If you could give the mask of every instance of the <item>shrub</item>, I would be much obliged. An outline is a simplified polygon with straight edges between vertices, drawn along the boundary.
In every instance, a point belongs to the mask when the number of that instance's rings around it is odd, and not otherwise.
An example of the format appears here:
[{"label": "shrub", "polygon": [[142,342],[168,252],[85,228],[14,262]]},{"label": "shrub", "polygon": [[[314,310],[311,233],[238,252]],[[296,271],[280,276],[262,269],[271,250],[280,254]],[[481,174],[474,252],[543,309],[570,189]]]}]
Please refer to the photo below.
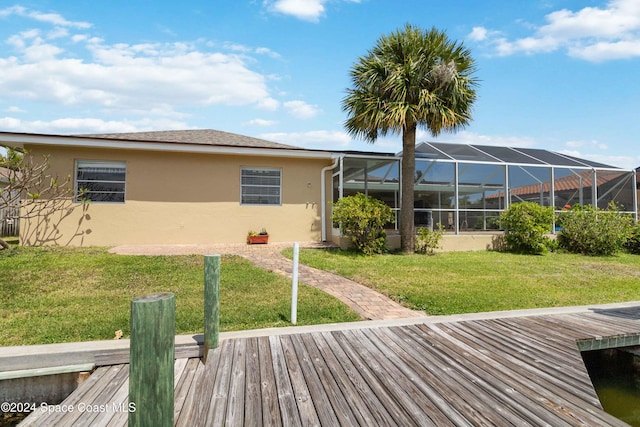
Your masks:
[{"label": "shrub", "polygon": [[434,255],[435,249],[439,248],[439,242],[444,233],[444,227],[439,222],[434,230],[424,227],[418,228],[417,232],[417,236],[415,245],[415,249],[416,253],[423,254]]},{"label": "shrub", "polygon": [[570,252],[588,255],[612,255],[622,249],[630,235],[632,223],[631,217],[618,211],[615,204],[611,204],[606,210],[588,205],[576,205],[569,210],[562,213],[558,219],[562,229],[558,235],[558,242],[560,246]]},{"label": "shrub", "polygon": [[338,225],[344,235],[350,238],[352,244],[359,251],[367,255],[386,252],[386,235],[384,226],[395,218],[392,209],[381,201],[360,193],[353,196],[348,196],[341,199],[333,205],[333,212],[332,219],[334,223]]},{"label": "shrub", "polygon": [[624,245],[624,247],[629,253],[633,254],[640,255],[640,224],[637,223],[631,226],[629,236],[627,240]]},{"label": "shrub", "polygon": [[535,254],[545,253],[551,246],[551,240],[547,235],[552,229],[554,215],[552,207],[547,207],[531,202],[523,202],[512,205],[505,211],[501,215],[499,221],[500,226],[505,230],[504,238],[507,250],[513,252]]}]

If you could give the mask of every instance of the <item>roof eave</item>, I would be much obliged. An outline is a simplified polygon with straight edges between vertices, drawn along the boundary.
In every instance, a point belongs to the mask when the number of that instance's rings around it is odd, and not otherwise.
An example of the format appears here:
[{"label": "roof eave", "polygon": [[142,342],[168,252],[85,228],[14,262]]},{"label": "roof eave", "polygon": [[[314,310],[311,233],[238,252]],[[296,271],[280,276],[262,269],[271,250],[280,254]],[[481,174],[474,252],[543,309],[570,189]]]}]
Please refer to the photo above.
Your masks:
[{"label": "roof eave", "polygon": [[96,148],[153,151],[220,154],[237,155],[254,155],[270,157],[309,158],[314,159],[332,159],[332,152],[301,149],[269,148],[211,145],[188,143],[124,140],[55,135],[32,134],[0,132],[0,144],[15,148],[23,148],[27,145],[37,145],[71,147]]}]

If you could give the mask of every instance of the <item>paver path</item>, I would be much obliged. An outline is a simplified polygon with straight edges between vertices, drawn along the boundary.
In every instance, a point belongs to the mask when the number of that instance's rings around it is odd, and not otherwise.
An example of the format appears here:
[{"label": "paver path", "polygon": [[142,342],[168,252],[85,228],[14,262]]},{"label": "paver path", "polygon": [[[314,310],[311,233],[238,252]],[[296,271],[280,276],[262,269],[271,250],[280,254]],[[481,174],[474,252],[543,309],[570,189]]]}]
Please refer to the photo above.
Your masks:
[{"label": "paver path", "polygon": [[[364,318],[369,320],[415,317],[423,317],[426,313],[408,309],[385,296],[367,287],[338,275],[300,264],[298,273],[299,281],[319,289],[341,300]],[[262,268],[290,277],[292,276],[292,261],[281,255],[281,251],[287,247],[292,247],[294,243],[271,243],[266,245],[227,244],[205,245],[125,245],[112,248],[109,252],[127,255],[145,255],[232,254],[244,257]],[[322,248],[328,246],[315,242],[300,243],[300,248]]]}]

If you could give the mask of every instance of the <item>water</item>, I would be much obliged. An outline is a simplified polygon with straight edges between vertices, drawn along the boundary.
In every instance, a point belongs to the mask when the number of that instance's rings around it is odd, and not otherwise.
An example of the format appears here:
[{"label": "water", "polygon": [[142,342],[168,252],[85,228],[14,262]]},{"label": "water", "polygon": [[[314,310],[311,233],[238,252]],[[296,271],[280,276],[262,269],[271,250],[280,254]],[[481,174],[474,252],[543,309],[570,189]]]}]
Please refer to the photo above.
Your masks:
[{"label": "water", "polygon": [[640,427],[640,391],[636,388],[631,388],[624,384],[617,383],[614,381],[603,381],[603,384],[598,385],[594,384],[600,401],[605,411],[619,419],[635,427]]},{"label": "water", "polygon": [[13,427],[18,425],[28,414],[22,413],[2,413],[0,416],[0,427]]},{"label": "water", "polygon": [[[583,352],[582,356],[599,399],[605,411],[619,419],[635,427],[640,427],[640,347],[631,348],[611,349],[595,351]],[[639,355],[634,354],[635,350]]]}]

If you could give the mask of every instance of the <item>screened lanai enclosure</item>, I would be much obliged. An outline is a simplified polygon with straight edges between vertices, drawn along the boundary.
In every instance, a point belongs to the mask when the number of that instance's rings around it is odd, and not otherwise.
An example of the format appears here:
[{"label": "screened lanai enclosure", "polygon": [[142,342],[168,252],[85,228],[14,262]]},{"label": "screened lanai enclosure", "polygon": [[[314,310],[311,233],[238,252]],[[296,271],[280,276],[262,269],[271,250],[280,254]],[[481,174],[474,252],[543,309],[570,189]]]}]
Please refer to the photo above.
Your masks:
[{"label": "screened lanai enclosure", "polygon": [[[514,203],[529,201],[552,207],[559,212],[576,204],[607,208],[610,202],[615,202],[620,210],[637,216],[636,184],[635,173],[599,163],[541,149],[517,148],[425,142],[416,146],[416,164],[414,182],[414,218],[416,227],[433,227],[438,224],[451,233],[495,231],[499,229],[497,219],[504,210]],[[396,221],[388,227],[397,231],[400,206],[400,164],[402,155],[345,153],[333,175],[333,200],[361,192],[383,201],[396,212]]]}]

